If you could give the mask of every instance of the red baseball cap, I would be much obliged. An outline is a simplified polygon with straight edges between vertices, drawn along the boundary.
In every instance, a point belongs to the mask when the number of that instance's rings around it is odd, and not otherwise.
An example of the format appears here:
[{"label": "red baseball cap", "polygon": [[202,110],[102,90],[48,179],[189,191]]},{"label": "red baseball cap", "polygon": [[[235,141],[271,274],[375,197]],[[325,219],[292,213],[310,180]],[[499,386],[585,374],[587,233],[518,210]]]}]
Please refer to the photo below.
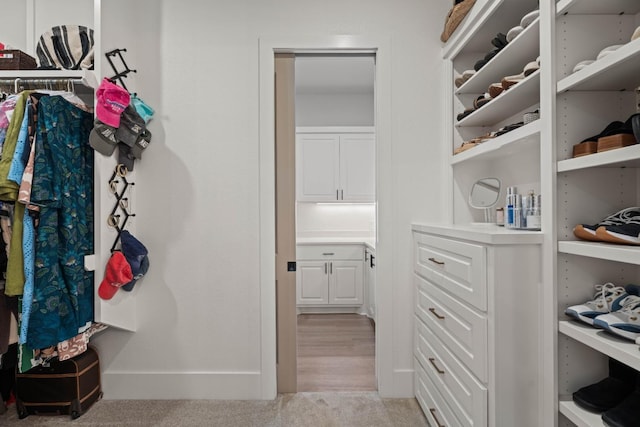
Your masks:
[{"label": "red baseball cap", "polygon": [[131,267],[123,253],[119,251],[115,251],[111,256],[107,264],[104,278],[99,287],[98,292],[100,298],[107,300],[112,299],[120,287],[132,281],[133,277]]}]

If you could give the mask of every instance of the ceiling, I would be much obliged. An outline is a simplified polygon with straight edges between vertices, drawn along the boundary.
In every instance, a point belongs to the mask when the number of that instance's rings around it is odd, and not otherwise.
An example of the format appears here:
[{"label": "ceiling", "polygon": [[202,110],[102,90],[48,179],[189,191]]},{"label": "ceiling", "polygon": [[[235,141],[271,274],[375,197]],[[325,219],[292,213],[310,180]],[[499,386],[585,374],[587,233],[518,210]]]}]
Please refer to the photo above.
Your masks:
[{"label": "ceiling", "polygon": [[296,55],[295,64],[295,79],[296,93],[373,93],[374,85],[374,55],[358,55],[354,56],[342,55],[336,56],[314,55]]}]

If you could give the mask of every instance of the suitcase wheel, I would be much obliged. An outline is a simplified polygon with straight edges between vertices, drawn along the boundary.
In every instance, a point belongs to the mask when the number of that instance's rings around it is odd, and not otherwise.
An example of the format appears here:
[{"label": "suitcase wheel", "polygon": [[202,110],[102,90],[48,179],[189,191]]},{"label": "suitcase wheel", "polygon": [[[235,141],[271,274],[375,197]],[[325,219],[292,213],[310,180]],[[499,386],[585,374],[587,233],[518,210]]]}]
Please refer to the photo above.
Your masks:
[{"label": "suitcase wheel", "polygon": [[82,410],[80,402],[78,399],[74,399],[71,403],[70,412],[71,419],[76,419],[82,415]]},{"label": "suitcase wheel", "polygon": [[26,408],[20,399],[16,399],[16,407],[19,419],[22,419],[26,418],[29,414]]}]

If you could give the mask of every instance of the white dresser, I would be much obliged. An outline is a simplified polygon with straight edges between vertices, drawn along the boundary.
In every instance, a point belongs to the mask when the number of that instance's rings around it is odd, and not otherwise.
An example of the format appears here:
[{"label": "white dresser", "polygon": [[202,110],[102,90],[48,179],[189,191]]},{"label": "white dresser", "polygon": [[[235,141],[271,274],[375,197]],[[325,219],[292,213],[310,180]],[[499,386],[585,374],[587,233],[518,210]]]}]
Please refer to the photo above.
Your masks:
[{"label": "white dresser", "polygon": [[444,426],[539,427],[540,371],[540,310],[541,245],[543,237],[541,233],[508,231],[496,226],[413,225],[415,304],[414,360],[415,370],[415,394],[431,425],[439,427]]}]

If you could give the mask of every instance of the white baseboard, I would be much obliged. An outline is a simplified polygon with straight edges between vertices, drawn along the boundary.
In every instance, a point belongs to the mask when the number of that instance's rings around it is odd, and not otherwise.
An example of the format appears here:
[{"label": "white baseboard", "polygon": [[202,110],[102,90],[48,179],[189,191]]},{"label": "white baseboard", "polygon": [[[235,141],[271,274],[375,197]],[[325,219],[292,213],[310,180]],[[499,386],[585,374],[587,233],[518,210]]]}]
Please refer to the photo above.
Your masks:
[{"label": "white baseboard", "polygon": [[414,369],[395,369],[393,372],[393,386],[389,389],[379,391],[382,398],[411,398],[415,397],[414,388]]},{"label": "white baseboard", "polygon": [[261,394],[261,372],[178,372],[174,373],[152,372],[103,372],[102,377],[102,386],[104,394],[104,399],[113,400],[129,399],[134,400],[175,400],[192,399],[215,400],[258,400],[265,399]]}]

